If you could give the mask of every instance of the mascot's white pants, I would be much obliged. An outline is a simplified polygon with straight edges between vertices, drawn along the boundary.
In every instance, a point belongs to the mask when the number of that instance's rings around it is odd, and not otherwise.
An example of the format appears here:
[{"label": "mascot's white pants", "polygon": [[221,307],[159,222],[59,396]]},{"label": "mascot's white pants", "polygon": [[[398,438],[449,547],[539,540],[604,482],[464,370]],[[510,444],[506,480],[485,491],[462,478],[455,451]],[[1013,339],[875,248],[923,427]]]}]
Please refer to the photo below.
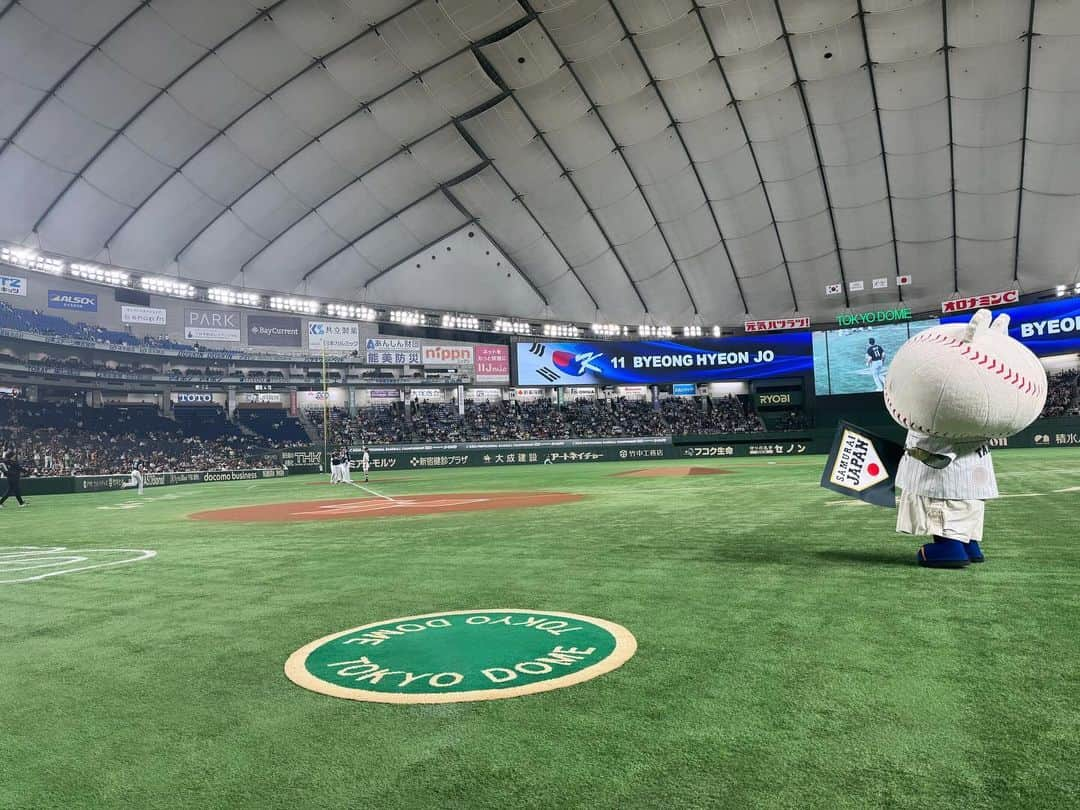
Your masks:
[{"label": "mascot's white pants", "polygon": [[934,535],[964,542],[971,540],[982,541],[985,506],[984,500],[968,499],[943,499],[917,495],[902,491],[897,507],[897,533],[929,536]]}]

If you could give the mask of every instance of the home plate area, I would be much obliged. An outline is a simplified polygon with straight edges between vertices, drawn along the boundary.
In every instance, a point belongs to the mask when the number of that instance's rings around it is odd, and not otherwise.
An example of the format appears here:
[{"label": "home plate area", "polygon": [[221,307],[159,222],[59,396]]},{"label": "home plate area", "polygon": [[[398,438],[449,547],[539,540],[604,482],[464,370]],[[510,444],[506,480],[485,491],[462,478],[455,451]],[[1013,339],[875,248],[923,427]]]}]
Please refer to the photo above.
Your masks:
[{"label": "home plate area", "polygon": [[277,503],[203,511],[190,515],[190,519],[225,522],[256,522],[309,521],[429,515],[446,513],[516,509],[563,504],[581,500],[584,496],[567,493],[490,492],[416,495],[389,497],[338,499]]}]

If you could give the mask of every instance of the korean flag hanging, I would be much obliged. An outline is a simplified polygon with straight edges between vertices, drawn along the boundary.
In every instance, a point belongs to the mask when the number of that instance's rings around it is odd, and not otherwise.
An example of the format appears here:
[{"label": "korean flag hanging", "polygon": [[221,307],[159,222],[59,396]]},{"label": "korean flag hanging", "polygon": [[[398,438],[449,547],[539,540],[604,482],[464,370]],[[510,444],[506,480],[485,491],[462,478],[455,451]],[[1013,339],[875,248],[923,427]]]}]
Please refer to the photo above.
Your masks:
[{"label": "korean flag hanging", "polygon": [[878,506],[895,509],[895,476],[904,451],[902,446],[841,420],[821,480],[821,486]]}]

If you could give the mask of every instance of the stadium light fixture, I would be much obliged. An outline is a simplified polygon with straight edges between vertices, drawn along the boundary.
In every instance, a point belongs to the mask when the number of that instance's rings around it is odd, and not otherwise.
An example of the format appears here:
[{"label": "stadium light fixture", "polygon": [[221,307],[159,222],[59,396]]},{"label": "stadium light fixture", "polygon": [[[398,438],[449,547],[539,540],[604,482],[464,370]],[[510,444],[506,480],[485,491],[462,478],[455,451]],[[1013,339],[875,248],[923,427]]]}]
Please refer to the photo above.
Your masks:
[{"label": "stadium light fixture", "polygon": [[255,293],[243,291],[233,290],[226,288],[212,288],[208,290],[208,299],[219,304],[230,305],[238,305],[250,307],[262,307],[262,297]]},{"label": "stadium light fixture", "polygon": [[130,277],[128,273],[122,271],[101,267],[96,265],[80,263],[72,263],[69,268],[69,274],[73,277],[88,281],[116,286],[128,286],[130,282]]},{"label": "stadium light fixture", "polygon": [[515,321],[503,319],[496,319],[493,324],[493,332],[497,333],[508,334],[531,335],[533,331],[532,325],[526,322]]},{"label": "stadium light fixture", "polygon": [[412,310],[392,310],[390,313],[390,322],[410,326],[419,326],[425,324],[425,319],[422,313]]},{"label": "stadium light fixture", "polygon": [[545,337],[567,338],[576,338],[580,336],[581,330],[576,326],[569,324],[545,324],[543,327],[543,333]]},{"label": "stadium light fixture", "polygon": [[603,337],[614,337],[625,333],[625,328],[617,324],[607,324],[593,323],[591,326],[591,332],[595,335]]},{"label": "stadium light fixture", "polygon": [[63,274],[65,267],[65,262],[41,255],[31,248],[3,247],[0,251],[0,261],[20,268],[59,275]]},{"label": "stadium light fixture", "polygon": [[327,314],[332,317],[344,319],[372,322],[377,319],[377,314],[376,310],[366,306],[347,305],[335,303],[327,303]]},{"label": "stadium light fixture", "polygon": [[672,337],[673,333],[672,327],[668,326],[640,325],[638,328],[638,334],[642,337]]},{"label": "stadium light fixture", "polygon": [[149,292],[184,298],[194,298],[197,290],[192,285],[169,278],[153,277],[145,277],[141,279],[141,287]]},{"label": "stadium light fixture", "polygon": [[692,325],[683,327],[683,336],[692,338],[697,337],[701,337],[703,334],[703,328],[700,326]]},{"label": "stadium light fixture", "polygon": [[312,300],[292,297],[274,296],[270,298],[269,305],[272,310],[290,312],[298,314],[302,314],[313,315],[318,313],[320,306],[319,302]]},{"label": "stadium light fixture", "polygon": [[473,316],[467,315],[460,315],[447,313],[442,316],[442,327],[446,329],[454,329],[461,330],[478,331],[480,327],[479,319]]}]

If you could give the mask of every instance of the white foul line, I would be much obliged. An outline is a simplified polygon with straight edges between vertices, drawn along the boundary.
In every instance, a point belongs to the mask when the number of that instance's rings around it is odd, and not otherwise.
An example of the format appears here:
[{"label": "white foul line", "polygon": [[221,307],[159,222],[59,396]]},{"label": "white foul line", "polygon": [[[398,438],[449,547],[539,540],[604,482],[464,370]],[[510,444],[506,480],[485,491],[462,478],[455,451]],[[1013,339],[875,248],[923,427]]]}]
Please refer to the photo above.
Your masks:
[{"label": "white foul line", "polygon": [[389,496],[383,495],[359,484],[348,480],[347,483],[370,494],[394,503],[398,503],[398,501]]}]

